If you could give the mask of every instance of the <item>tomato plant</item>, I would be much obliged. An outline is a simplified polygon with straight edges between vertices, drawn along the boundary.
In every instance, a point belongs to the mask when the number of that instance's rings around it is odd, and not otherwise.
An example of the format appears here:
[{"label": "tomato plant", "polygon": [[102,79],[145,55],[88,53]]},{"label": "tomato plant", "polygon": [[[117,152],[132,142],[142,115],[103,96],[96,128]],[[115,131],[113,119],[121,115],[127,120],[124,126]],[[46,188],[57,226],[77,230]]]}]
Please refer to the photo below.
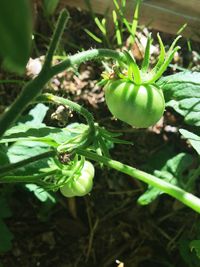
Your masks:
[{"label": "tomato plant", "polygon": [[109,82],[105,87],[105,99],[109,109],[114,116],[119,119],[135,127],[142,128],[148,127],[156,123],[160,119],[163,114],[165,107],[165,102],[162,90],[154,85],[135,85],[132,81],[114,80]]},{"label": "tomato plant", "polygon": [[93,165],[88,161],[85,161],[83,166],[79,172],[78,172],[67,180],[67,181],[60,189],[61,193],[66,197],[81,196],[87,195],[92,189],[93,185],[94,172],[95,173]]},{"label": "tomato plant", "polygon": [[[137,65],[133,56],[127,51],[120,52],[109,49],[92,49],[72,55],[53,57],[57,47],[61,48],[58,43],[68,18],[68,11],[63,11],[59,19],[47,53],[40,74],[25,84],[19,96],[0,118],[0,255],[11,248],[13,236],[19,236],[9,232],[4,221],[12,215],[7,208],[7,195],[13,200],[17,197],[14,186],[1,185],[5,183],[26,183],[25,192],[20,189],[21,196],[12,207],[21,207],[26,216],[19,218],[23,225],[27,221],[29,213],[24,210],[31,205],[34,209],[33,220],[38,218],[44,227],[50,227],[50,231],[39,231],[42,235],[34,241],[44,241],[47,249],[52,252],[54,248],[54,234],[63,237],[69,234],[69,238],[56,238],[56,254],[59,243],[65,247],[73,243],[79,253],[81,247],[82,253],[76,260],[76,266],[113,265],[106,259],[114,258],[101,252],[97,254],[93,249],[103,243],[106,251],[113,251],[108,249],[107,240],[111,240],[110,246],[116,248],[125,241],[131,249],[126,246],[121,258],[125,255],[126,264],[131,265],[133,255],[131,250],[140,243],[141,237],[144,242],[138,252],[138,264],[144,264],[140,259],[144,248],[149,242],[148,230],[152,230],[152,235],[162,234],[162,249],[166,246],[166,260],[152,253],[152,258],[144,259],[145,264],[164,263],[173,266],[179,261],[168,263],[169,255],[175,255],[175,246],[182,242],[182,238],[188,239],[182,253],[188,258],[192,250],[196,250],[199,258],[199,240],[194,237],[194,230],[185,232],[186,227],[199,230],[198,216],[189,216],[182,226],[182,220],[174,220],[184,215],[183,206],[168,200],[164,194],[170,195],[200,214],[200,199],[192,195],[198,193],[200,138],[196,127],[200,126],[199,114],[200,110],[200,74],[192,72],[188,74],[181,72],[158,80],[170,62],[178,48],[175,41],[167,53],[159,36],[160,50],[158,61],[153,69],[149,68],[150,48],[151,38],[148,39],[144,59],[141,66]],[[183,125],[180,119],[168,127],[167,115],[164,124],[153,129],[136,131],[129,127],[109,124],[113,132],[106,130],[107,121],[101,111],[95,115],[98,121],[94,120],[93,115],[81,105],[65,97],[78,98],[69,92],[51,90],[53,94],[41,92],[43,87],[56,75],[61,82],[58,88],[65,89],[66,84],[62,84],[63,78],[68,77],[72,83],[72,75],[60,76],[60,72],[73,71],[78,75],[78,66],[87,60],[103,60],[105,68],[111,66],[104,80],[105,101],[112,115],[133,127],[146,128],[156,123],[162,116],[166,106],[174,108],[190,126],[194,133],[189,132],[188,128],[180,129]],[[30,34],[25,31],[23,40],[27,42],[23,47],[12,42],[18,35],[18,26],[12,38],[4,40],[1,53],[2,61],[14,71],[21,72],[25,66],[30,45]],[[55,104],[59,106],[56,112],[59,121],[63,122],[69,109],[81,115],[73,118],[68,117],[72,124],[56,127],[49,118]],[[69,198],[78,196],[83,197],[92,191],[94,179],[94,166],[89,161],[106,170],[98,169],[100,180],[96,180],[96,191],[85,199]],[[87,75],[80,79],[86,89],[86,83],[92,89],[91,76],[96,79],[96,75]],[[47,1],[44,4],[48,15],[59,1]],[[117,171],[139,180],[139,183],[126,182],[124,175],[119,175]],[[113,225],[120,232],[127,233],[113,239]],[[154,202],[149,209],[136,207],[136,203],[140,205],[148,205],[160,197],[161,201]],[[34,201],[27,195],[27,190],[35,195],[41,204]],[[2,21],[4,26],[15,25],[16,23],[7,24],[8,16],[4,15]],[[126,141],[119,139],[120,132],[126,132]],[[119,144],[132,144],[134,141],[134,147],[127,148]],[[73,238],[81,237],[78,248]],[[38,203],[40,208],[36,218],[35,208]],[[136,242],[132,237],[133,232],[138,232]],[[23,49],[25,58],[20,61],[16,59],[22,55]],[[50,210],[56,202],[62,205]],[[106,58],[113,59],[106,67]],[[180,134],[190,142],[191,146],[182,139]],[[65,255],[65,265],[71,265]],[[135,15],[131,32],[133,37],[134,22],[136,21]],[[83,116],[86,121],[75,122]],[[112,154],[116,160],[112,159],[110,149],[116,150]],[[200,266],[191,262],[190,267]],[[104,26],[104,20],[99,21],[100,25]],[[6,92],[3,85],[2,97]],[[138,169],[139,166],[151,173]],[[76,258],[69,255],[69,261]],[[39,39],[35,38],[34,48]],[[131,166],[121,163],[127,161]],[[109,223],[107,231],[103,228]],[[14,212],[14,216],[18,218],[18,213]],[[53,242],[45,243],[51,238]],[[150,213],[150,221],[146,220]],[[8,33],[12,35],[13,28]],[[197,151],[191,151],[192,146]],[[126,257],[130,253],[130,260]],[[148,187],[143,186],[143,181]],[[71,235],[71,230],[76,233]],[[101,236],[102,231],[106,236]],[[89,71],[84,67],[83,71]],[[42,261],[46,262],[42,255]],[[182,262],[177,263],[182,266]]]},{"label": "tomato plant", "polygon": [[[142,171],[111,159],[109,149],[115,143],[125,143],[118,139],[119,134],[109,132],[95,123],[92,114],[83,107],[73,101],[50,94],[42,94],[42,89],[54,75],[87,61],[102,58],[111,58],[116,61],[114,72],[105,73],[104,80],[106,101],[111,112],[120,119],[136,127],[147,127],[155,123],[163,115],[165,103],[162,91],[162,82],[159,89],[156,82],[167,68],[175,53],[179,48],[176,44],[179,37],[175,39],[167,53],[161,39],[158,34],[160,46],[160,54],[157,62],[153,69],[149,69],[151,36],[148,38],[143,62],[141,68],[137,65],[134,59],[128,51],[120,52],[107,49],[93,49],[75,54],[54,65],[52,60],[65,25],[69,17],[68,12],[64,9],[59,18],[40,73],[32,80],[25,84],[19,96],[0,118],[0,140],[5,152],[1,156],[4,162],[11,153],[6,153],[10,149],[20,151],[20,160],[15,161],[16,157],[11,157],[8,164],[0,167],[0,182],[27,182],[36,184],[47,190],[57,190],[61,187],[61,192],[66,196],[84,196],[90,192],[93,184],[94,168],[87,160],[94,160],[108,167],[129,175],[144,182],[160,191],[168,194],[200,213],[200,199],[182,189],[168,181]],[[45,126],[42,121],[38,124],[34,121],[31,125],[22,123],[14,125],[27,106],[35,102],[48,102],[68,107],[82,115],[88,123],[72,127],[61,129]],[[37,148],[41,146],[39,155],[37,150],[32,154],[31,142],[37,142]],[[188,101],[182,103],[183,108],[187,103],[187,107],[191,109],[195,99],[188,105]],[[193,182],[199,173],[198,169],[193,178]],[[73,160],[68,159],[68,155],[73,155]],[[81,164],[76,165],[81,156]],[[61,160],[60,154],[65,155]]]}]

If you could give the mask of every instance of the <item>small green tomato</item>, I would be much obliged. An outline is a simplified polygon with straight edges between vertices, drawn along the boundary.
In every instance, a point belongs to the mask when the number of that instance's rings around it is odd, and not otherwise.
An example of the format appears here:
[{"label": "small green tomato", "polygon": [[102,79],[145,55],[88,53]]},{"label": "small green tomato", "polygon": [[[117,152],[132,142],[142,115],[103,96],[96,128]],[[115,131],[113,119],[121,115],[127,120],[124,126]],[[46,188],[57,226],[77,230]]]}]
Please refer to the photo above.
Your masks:
[{"label": "small green tomato", "polygon": [[110,111],[115,117],[128,124],[135,127],[140,128],[146,128],[155,124],[162,116],[164,112],[165,108],[165,102],[162,90],[154,85],[150,84],[140,85],[135,85],[132,81],[120,80],[112,80],[107,83],[105,87],[105,99],[107,104]]},{"label": "small green tomato", "polygon": [[83,167],[80,172],[81,173],[77,174],[70,179],[69,180],[64,186],[60,188],[61,193],[66,197],[82,196],[86,195],[92,190],[93,184],[93,180],[95,172],[93,165],[88,161],[85,161]]}]

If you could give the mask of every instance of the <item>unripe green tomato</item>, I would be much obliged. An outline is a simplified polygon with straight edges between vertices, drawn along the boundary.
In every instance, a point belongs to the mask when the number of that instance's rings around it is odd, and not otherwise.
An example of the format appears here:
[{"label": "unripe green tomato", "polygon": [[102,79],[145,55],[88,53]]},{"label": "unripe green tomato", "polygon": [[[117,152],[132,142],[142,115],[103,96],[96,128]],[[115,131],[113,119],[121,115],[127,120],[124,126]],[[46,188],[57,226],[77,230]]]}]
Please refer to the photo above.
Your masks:
[{"label": "unripe green tomato", "polygon": [[104,89],[105,89],[105,99],[107,104],[110,111],[115,117],[128,124],[135,127],[140,128],[146,128],[150,126],[155,124],[162,116],[164,112],[165,108],[165,102],[162,90],[158,88],[153,85],[136,85],[130,81],[117,80],[113,80],[108,82]]},{"label": "unripe green tomato", "polygon": [[93,184],[93,180],[95,171],[93,166],[89,161],[85,161],[83,167],[80,172],[80,174],[77,174],[65,184],[64,185],[64,186],[60,188],[61,193],[66,197],[82,196],[86,195],[92,190]]}]

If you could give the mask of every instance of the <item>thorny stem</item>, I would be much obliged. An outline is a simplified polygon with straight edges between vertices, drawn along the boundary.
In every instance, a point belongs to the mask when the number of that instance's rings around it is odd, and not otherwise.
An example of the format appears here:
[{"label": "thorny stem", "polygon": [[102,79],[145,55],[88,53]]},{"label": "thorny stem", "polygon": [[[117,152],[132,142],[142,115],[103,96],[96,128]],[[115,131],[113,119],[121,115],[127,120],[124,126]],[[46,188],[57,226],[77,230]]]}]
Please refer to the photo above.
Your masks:
[{"label": "thorny stem", "polygon": [[[63,11],[60,16],[51,42],[47,54],[42,70],[36,78],[29,82],[24,86],[20,95],[19,96],[10,107],[0,118],[0,139],[5,132],[17,119],[28,105],[39,94],[46,83],[55,75],[69,68],[87,61],[106,57],[114,59],[120,62],[127,62],[124,54],[119,52],[107,49],[94,49],[75,54],[55,66],[51,66],[52,58],[57,46],[65,25],[68,19],[68,15],[67,11]],[[107,166],[147,183],[172,196],[199,213],[200,213],[200,199],[193,195],[181,189],[154,176],[119,162],[79,148],[77,150],[78,154],[82,155],[92,160],[101,162]],[[88,122],[91,132],[95,131],[94,123],[92,115],[88,111],[72,101],[61,98],[48,94],[46,94],[46,100],[54,101],[69,106],[84,116]],[[33,176],[6,176],[0,178],[0,182],[16,182],[19,177],[21,182],[35,182],[50,174],[56,174],[57,170],[49,171],[51,172]],[[149,82],[154,82],[165,70],[178,48],[174,48],[175,41],[171,48],[169,55],[160,69],[154,77]],[[4,173],[15,169],[36,160],[38,160],[36,155],[35,159],[31,158],[11,165],[2,167],[1,169]],[[46,152],[53,156],[55,152]],[[45,154],[45,153],[38,156],[39,157]]]},{"label": "thorny stem", "polygon": [[125,56],[122,52],[118,52],[110,49],[93,49],[85,51],[84,51],[71,56],[65,60],[56,65],[51,68],[51,76],[57,75],[59,73],[65,70],[70,67],[77,66],[75,65],[79,66],[82,63],[87,61],[96,60],[102,58],[111,58],[119,62],[126,62],[126,60]]},{"label": "thorny stem", "polygon": [[145,172],[129,166],[117,161],[101,156],[89,151],[80,149],[77,149],[77,153],[84,156],[89,159],[92,160],[103,163],[103,164],[116,170],[126,174],[132,177],[142,181],[148,184],[157,188],[167,194],[177,199],[195,211],[199,213],[200,213],[200,199],[193,195],[194,194],[189,193],[182,189],[165,181]]}]

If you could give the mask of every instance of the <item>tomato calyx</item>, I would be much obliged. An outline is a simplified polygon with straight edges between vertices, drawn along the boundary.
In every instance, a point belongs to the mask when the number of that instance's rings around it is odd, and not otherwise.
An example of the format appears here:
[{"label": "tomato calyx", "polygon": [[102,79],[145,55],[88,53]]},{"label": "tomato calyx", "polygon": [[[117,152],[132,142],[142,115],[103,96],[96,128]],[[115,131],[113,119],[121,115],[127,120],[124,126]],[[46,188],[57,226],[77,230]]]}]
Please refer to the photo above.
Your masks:
[{"label": "tomato calyx", "polygon": [[100,83],[104,85],[111,80],[118,80],[118,79],[130,81],[137,85],[143,85],[154,84],[162,75],[169,65],[173,58],[175,53],[181,48],[176,45],[181,36],[178,36],[173,42],[166,53],[165,48],[159,33],[157,36],[159,42],[160,48],[160,54],[157,62],[153,69],[149,70],[150,58],[150,47],[152,42],[151,33],[148,37],[143,61],[140,68],[137,64],[133,56],[128,51],[124,51],[125,58],[127,63],[122,62],[118,65],[116,65],[111,69],[107,71],[102,73],[103,80]]}]

